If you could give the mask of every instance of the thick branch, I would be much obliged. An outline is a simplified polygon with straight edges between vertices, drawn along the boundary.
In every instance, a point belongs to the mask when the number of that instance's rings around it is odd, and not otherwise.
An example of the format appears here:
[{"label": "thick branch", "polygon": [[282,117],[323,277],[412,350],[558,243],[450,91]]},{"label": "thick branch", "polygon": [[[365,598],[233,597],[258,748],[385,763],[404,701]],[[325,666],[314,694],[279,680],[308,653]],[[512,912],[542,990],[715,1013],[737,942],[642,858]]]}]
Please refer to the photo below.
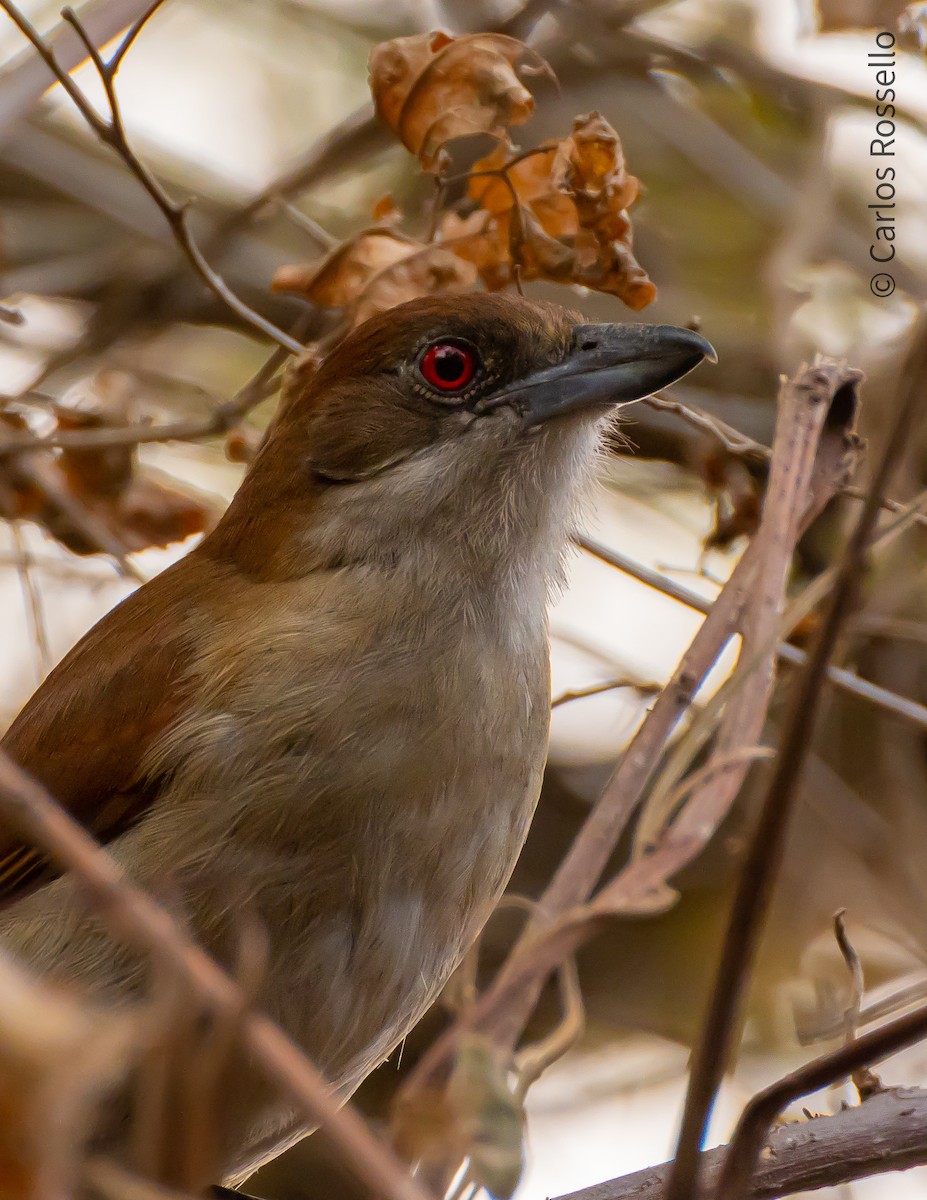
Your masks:
[{"label": "thick branch", "polygon": [[781,1112],[792,1102],[841,1080],[923,1040],[927,1033],[927,1006],[921,1006],[805,1064],[756,1094],[744,1109],[728,1150],[714,1200],[743,1200],[771,1126]]},{"label": "thick branch", "polygon": [[[927,1164],[927,1091],[913,1088],[899,1088],[877,1093],[858,1106],[838,1113],[780,1126],[771,1135],[766,1152],[757,1167],[747,1196],[752,1200],[770,1200],[885,1173]],[[665,1200],[670,1163],[664,1164],[583,1189],[558,1200]],[[712,1192],[718,1181],[728,1147],[719,1147],[699,1155],[701,1177]]]}]

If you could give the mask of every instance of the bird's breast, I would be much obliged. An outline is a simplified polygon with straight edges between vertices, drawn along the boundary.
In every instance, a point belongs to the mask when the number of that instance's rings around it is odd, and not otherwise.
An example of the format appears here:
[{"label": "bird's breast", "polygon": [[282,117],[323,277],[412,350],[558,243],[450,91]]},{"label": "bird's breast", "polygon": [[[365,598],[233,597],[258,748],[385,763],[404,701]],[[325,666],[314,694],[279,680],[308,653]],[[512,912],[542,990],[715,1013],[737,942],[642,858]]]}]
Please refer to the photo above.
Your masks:
[{"label": "bird's breast", "polygon": [[[540,790],[549,715],[548,651],[544,602],[495,607],[490,597],[464,608],[402,595],[373,578],[346,590],[344,580],[333,579],[309,599],[254,616],[244,638],[238,623],[235,648],[214,643],[209,660],[198,663],[198,712],[189,714],[150,765],[156,772],[170,755],[171,798],[151,820],[138,848],[152,871],[162,871],[170,847],[193,846],[188,880],[213,880],[191,903],[193,924],[204,924],[203,936],[227,938],[214,917],[221,897],[236,913],[244,896],[268,930],[272,946],[268,1006],[329,1072],[346,1081],[384,1056],[436,993],[488,916],[515,863]],[[209,871],[202,871],[203,846],[209,846]]]}]

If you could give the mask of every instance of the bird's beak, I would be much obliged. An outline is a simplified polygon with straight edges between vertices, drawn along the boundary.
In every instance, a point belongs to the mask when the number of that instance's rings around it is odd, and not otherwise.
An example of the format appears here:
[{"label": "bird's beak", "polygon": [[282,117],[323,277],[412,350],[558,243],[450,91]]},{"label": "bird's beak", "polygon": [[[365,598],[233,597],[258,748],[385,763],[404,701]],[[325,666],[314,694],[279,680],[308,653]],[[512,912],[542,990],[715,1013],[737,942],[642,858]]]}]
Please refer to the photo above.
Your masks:
[{"label": "bird's beak", "polygon": [[711,344],[697,333],[682,328],[639,324],[600,324],[575,326],[569,356],[556,365],[524,377],[493,397],[490,405],[509,404],[521,412],[527,426],[537,425],[559,416],[584,410],[611,408],[641,399],[683,377],[706,358],[715,363],[718,358]]}]

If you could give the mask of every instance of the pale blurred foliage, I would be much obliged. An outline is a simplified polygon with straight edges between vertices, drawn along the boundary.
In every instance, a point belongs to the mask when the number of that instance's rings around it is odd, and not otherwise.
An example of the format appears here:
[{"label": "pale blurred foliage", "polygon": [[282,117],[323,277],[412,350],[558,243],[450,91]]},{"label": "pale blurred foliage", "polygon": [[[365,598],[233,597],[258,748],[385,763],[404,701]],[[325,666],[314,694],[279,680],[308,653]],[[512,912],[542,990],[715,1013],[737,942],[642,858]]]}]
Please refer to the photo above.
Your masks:
[{"label": "pale blurred foliage", "polygon": [[6,956],[0,956],[0,1197],[66,1195],[80,1171],[80,1158],[98,1102],[123,1079],[144,1038],[143,1022],[133,1014],[105,1015],[66,994],[34,983]]}]

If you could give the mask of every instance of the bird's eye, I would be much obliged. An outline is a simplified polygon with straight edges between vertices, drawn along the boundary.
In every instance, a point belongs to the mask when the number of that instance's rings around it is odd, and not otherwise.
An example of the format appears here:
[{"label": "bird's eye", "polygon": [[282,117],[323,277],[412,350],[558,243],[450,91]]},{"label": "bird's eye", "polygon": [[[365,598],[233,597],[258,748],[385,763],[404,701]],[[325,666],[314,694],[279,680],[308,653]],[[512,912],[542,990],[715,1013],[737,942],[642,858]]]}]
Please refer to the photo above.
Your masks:
[{"label": "bird's eye", "polygon": [[428,385],[437,391],[444,393],[454,393],[462,391],[473,380],[479,365],[478,353],[470,346],[461,342],[442,340],[429,346],[422,357],[419,366],[421,374]]}]

